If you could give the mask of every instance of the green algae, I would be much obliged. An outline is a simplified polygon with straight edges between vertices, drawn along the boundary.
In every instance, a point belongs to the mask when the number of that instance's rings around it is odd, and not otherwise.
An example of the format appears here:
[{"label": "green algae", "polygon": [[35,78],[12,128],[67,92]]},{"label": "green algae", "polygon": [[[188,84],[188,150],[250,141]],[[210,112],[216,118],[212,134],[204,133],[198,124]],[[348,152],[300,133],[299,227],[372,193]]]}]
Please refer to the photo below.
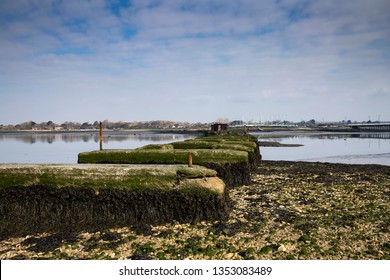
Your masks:
[{"label": "green algae", "polygon": [[242,145],[246,146],[250,148],[255,148],[257,147],[256,142],[252,141],[240,140],[232,140],[213,138],[199,138],[197,140],[209,143],[215,143],[231,145]]},{"label": "green algae", "polygon": [[2,165],[0,168],[0,189],[16,187],[44,186],[57,188],[66,187],[87,187],[96,189],[107,188],[122,188],[135,190],[146,189],[167,189],[176,187],[178,181],[184,178],[194,178],[215,177],[216,171],[199,166],[192,166],[191,168],[186,166],[131,166],[119,165],[109,166],[105,165],[101,166],[95,165]]},{"label": "green algae", "polygon": [[78,163],[115,164],[189,164],[189,154],[192,154],[192,163],[196,165],[200,165],[217,171],[217,176],[223,180],[228,187],[234,187],[250,183],[250,173],[260,163],[261,159],[256,137],[250,135],[231,133],[227,134],[215,135],[166,144],[158,145],[149,145],[133,150],[109,150],[85,152],[78,155]]},{"label": "green algae", "polygon": [[194,149],[182,150],[160,150],[110,150],[96,151],[81,153],[78,156],[78,163],[100,163],[123,164],[184,164],[188,163],[188,153],[191,153],[193,158],[193,164],[201,165],[207,163],[221,164],[235,162],[248,163],[248,153],[243,151],[227,150]]},{"label": "green algae", "polygon": [[135,149],[138,150],[169,150],[173,150],[174,148],[174,146],[170,144],[151,144]]},{"label": "green algae", "polygon": [[176,149],[218,149],[233,150],[238,151],[253,152],[253,147],[252,145],[248,146],[248,145],[241,144],[241,142],[234,142],[230,143],[218,142],[195,140],[193,141],[184,141],[171,143],[171,146],[175,148]]},{"label": "green algae", "polygon": [[217,172],[215,170],[203,168],[201,169],[197,166],[192,166],[191,168],[183,166],[182,167],[178,167],[176,174],[181,177],[190,178],[197,178],[210,177],[217,176]]}]

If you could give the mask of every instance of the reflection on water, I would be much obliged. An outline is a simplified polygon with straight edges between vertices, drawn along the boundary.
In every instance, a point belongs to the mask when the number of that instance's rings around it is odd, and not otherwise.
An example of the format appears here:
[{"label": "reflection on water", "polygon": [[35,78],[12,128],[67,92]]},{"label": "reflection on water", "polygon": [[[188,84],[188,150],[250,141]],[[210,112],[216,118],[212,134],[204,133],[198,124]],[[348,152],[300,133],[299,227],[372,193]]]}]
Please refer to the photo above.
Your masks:
[{"label": "reflection on water", "polygon": [[[76,163],[78,154],[81,152],[90,151],[99,149],[99,133],[49,133],[45,134],[39,133],[24,133],[0,134],[0,163]],[[182,141],[186,139],[197,137],[196,135],[155,133],[147,132],[105,132],[103,135],[103,149],[132,149],[151,144],[160,144],[178,141]]]},{"label": "reflection on water", "polygon": [[356,138],[379,139],[390,139],[390,132],[372,133],[338,133],[320,132],[314,133],[316,132],[296,132],[292,131],[290,132],[260,132],[250,133],[252,134],[260,139],[271,139],[300,138],[305,137],[309,138],[322,139],[331,139],[329,140],[336,139]]},{"label": "reflection on water", "polygon": [[367,133],[363,134],[362,133],[358,134],[349,134],[350,137],[357,138],[363,138],[380,139],[390,139],[390,133]]},{"label": "reflection on water", "polygon": [[[252,133],[262,141],[275,141],[284,144],[301,144],[301,147],[261,147],[262,158],[266,160],[280,160],[334,162],[344,163],[377,164],[390,165],[390,133],[355,133],[351,134],[335,133],[317,133],[285,132],[265,133],[264,132]],[[99,133],[58,133],[50,134],[30,133],[0,134],[0,163],[77,163],[77,153],[99,149]],[[132,149],[150,144],[174,142],[196,137],[196,135],[152,133],[148,132],[125,133],[121,132],[103,133],[103,149]]]},{"label": "reflection on water", "polygon": [[[52,134],[25,133],[23,134],[0,134],[0,141],[20,141],[29,144],[33,144],[38,142],[51,144],[57,141],[58,142],[72,143],[77,142],[87,142],[92,141],[98,144],[99,140],[99,133],[62,133]],[[157,142],[166,141],[184,138],[188,138],[185,135],[153,133],[141,132],[143,133],[119,133],[112,132],[103,134],[103,142],[106,143],[110,141],[118,141],[116,142],[131,141],[140,142],[144,141]]]},{"label": "reflection on water", "polygon": [[262,141],[272,141],[279,142],[283,144],[301,144],[301,147],[277,147],[273,148],[269,147],[261,147],[261,153],[264,160],[289,160],[329,162],[341,163],[374,164],[390,165],[390,133],[355,133],[351,134],[335,133],[310,133],[292,132],[288,133],[284,132],[278,132],[274,133],[253,133]]}]

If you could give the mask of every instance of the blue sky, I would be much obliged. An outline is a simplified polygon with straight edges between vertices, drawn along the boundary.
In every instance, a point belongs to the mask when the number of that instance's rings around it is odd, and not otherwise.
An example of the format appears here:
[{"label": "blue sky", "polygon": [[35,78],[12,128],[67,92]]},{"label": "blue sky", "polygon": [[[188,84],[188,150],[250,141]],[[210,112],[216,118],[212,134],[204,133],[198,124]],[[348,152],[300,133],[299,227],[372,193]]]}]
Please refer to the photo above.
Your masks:
[{"label": "blue sky", "polygon": [[118,121],[169,120],[199,122],[210,122],[222,118],[261,121],[281,119],[296,121],[313,119],[329,121],[349,119],[354,120],[390,120],[390,0],[365,0],[343,1],[336,0],[306,1],[285,0],[271,1],[253,0],[221,1],[146,0],[104,1],[0,0],[0,124],[14,124],[30,120],[38,122],[51,120],[55,122],[105,120]]}]

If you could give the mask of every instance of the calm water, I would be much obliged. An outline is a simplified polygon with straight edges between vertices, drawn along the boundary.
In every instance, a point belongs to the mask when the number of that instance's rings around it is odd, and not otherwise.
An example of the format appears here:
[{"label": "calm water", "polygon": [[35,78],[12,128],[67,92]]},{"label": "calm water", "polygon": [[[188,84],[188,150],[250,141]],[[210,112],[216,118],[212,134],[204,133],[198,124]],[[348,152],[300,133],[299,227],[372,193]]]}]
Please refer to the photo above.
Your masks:
[{"label": "calm water", "polygon": [[301,144],[301,147],[261,147],[261,153],[264,160],[290,160],[297,161],[345,163],[356,164],[375,164],[390,165],[390,133],[366,133],[362,134],[322,133],[304,133],[292,132],[290,133],[281,132],[277,133],[253,133],[262,141],[275,141],[284,144]]},{"label": "calm water", "polygon": [[[49,134],[27,133],[25,134],[0,134],[0,163],[77,163],[77,158],[79,153],[99,149],[99,133],[63,133]],[[151,144],[160,144],[184,140],[196,137],[195,135],[171,134],[159,134],[148,132],[136,132],[132,133],[106,133],[103,137],[103,149],[132,149]]]},{"label": "calm water", "polygon": [[[302,144],[302,147],[261,147],[262,159],[269,160],[317,161],[328,162],[390,165],[390,133],[372,134],[351,134],[347,135],[337,133],[329,134],[319,133],[315,134],[293,132],[285,133],[252,133],[262,141],[275,141],[284,144]],[[77,163],[77,153],[99,149],[99,133],[74,133],[40,134],[28,133],[26,134],[0,134],[0,163]],[[134,133],[115,133],[105,134],[103,138],[103,149],[132,149],[150,144],[161,144],[198,137],[194,135],[172,134],[158,134],[147,132],[136,132]]]}]

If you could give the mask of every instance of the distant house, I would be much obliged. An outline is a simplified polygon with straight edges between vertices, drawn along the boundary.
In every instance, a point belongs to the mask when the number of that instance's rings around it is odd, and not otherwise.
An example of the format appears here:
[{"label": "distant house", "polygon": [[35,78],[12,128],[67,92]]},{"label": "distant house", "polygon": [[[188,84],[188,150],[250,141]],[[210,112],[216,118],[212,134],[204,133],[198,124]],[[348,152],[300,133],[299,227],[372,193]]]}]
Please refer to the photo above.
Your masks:
[{"label": "distant house", "polygon": [[228,128],[228,124],[224,123],[215,123],[211,125],[211,131],[216,132],[226,131]]}]

